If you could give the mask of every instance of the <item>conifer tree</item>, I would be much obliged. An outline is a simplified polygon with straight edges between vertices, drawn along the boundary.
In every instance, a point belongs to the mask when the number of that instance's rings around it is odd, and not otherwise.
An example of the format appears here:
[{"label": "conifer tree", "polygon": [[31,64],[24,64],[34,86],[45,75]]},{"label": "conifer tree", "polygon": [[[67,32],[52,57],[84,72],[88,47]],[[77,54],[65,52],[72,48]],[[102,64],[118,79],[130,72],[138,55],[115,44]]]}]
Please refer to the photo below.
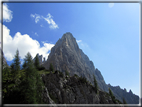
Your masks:
[{"label": "conifer tree", "polygon": [[52,63],[50,63],[50,67],[49,70],[53,72],[54,70]]},{"label": "conifer tree", "polygon": [[42,97],[43,85],[42,80],[39,74],[38,73],[37,69],[35,67],[33,62],[32,57],[29,52],[28,52],[26,56],[25,55],[24,63],[25,77],[25,81],[23,81],[21,85],[21,89],[23,89],[22,92],[23,94],[21,95],[25,97],[22,98],[24,98],[22,103],[34,104],[38,103],[42,103]]},{"label": "conifer tree", "polygon": [[37,70],[38,68],[39,70],[40,65],[39,62],[38,53],[35,58],[34,64]]},{"label": "conifer tree", "polygon": [[112,92],[110,88],[109,89],[109,93],[114,103],[116,103],[115,98],[115,97]]},{"label": "conifer tree", "polygon": [[123,104],[127,104],[124,98],[123,96]]},{"label": "conifer tree", "polygon": [[69,73],[66,69],[65,74],[69,76]]},{"label": "conifer tree", "polygon": [[93,75],[94,79],[95,92],[98,93],[98,86],[97,81],[95,77],[95,75]]},{"label": "conifer tree", "polygon": [[33,63],[31,53],[30,55],[29,51],[25,57],[24,62],[25,66],[26,64],[25,69],[25,79],[22,83],[23,86],[21,86],[21,89],[23,89],[21,94],[23,95],[21,96],[24,96],[23,102],[22,103],[32,104],[36,104],[37,103],[36,100],[36,83],[35,70],[36,70]]},{"label": "conifer tree", "polygon": [[13,63],[11,65],[11,69],[14,80],[17,80],[18,78],[19,73],[20,69],[20,65],[21,61],[20,63],[20,58],[18,49],[17,49],[14,59]]}]

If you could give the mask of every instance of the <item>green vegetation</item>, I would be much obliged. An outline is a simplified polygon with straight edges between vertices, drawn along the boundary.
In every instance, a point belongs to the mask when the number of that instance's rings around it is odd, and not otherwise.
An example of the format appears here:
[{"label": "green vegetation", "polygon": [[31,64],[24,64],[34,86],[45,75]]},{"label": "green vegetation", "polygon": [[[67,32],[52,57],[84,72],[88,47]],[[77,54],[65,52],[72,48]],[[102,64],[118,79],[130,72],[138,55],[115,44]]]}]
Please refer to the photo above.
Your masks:
[{"label": "green vegetation", "polygon": [[57,103],[57,98],[56,100],[55,96],[50,93],[49,94],[50,98],[56,103]]},{"label": "green vegetation", "polygon": [[69,73],[66,69],[65,73],[68,77],[69,75]]},{"label": "green vegetation", "polygon": [[116,101],[115,97],[112,92],[110,88],[109,89],[109,94],[111,97],[113,102],[116,103]]},{"label": "green vegetation", "polygon": [[49,70],[53,72],[54,72],[54,69],[52,63],[50,63],[50,67]]},{"label": "green vegetation", "polygon": [[86,78],[81,76],[80,78],[79,76],[79,81],[85,84],[85,83],[89,83],[88,82]]},{"label": "green vegetation", "polygon": [[75,77],[80,77],[76,74],[74,74]]},{"label": "green vegetation", "polygon": [[40,74],[43,73],[45,74],[50,72],[43,70],[40,72],[35,68],[38,68],[34,65],[32,57],[29,52],[25,57],[24,62],[24,63],[22,66],[22,71],[20,68],[20,63],[19,51],[17,50],[15,55],[14,60],[10,67],[6,65],[4,66],[6,66],[2,71],[2,92],[3,104],[34,104],[43,103],[42,98],[43,85]]},{"label": "green vegetation", "polygon": [[37,70],[38,70],[40,66],[39,62],[38,55],[37,53],[35,59],[34,64]]},{"label": "green vegetation", "polygon": [[94,79],[94,84],[95,88],[94,88],[96,93],[98,94],[98,86],[97,81],[95,77],[95,75],[93,75]]},{"label": "green vegetation", "polygon": [[123,104],[127,104],[127,103],[123,97]]},{"label": "green vegetation", "polygon": [[59,76],[63,78],[64,74],[63,76],[63,72],[59,72]]}]

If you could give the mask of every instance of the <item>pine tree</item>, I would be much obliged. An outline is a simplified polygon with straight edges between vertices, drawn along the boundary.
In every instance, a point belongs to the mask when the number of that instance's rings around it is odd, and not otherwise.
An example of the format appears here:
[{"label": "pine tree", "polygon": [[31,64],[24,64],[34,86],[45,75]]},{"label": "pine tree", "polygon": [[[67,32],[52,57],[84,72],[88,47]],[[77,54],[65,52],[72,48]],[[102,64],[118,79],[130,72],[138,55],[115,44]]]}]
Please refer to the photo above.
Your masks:
[{"label": "pine tree", "polygon": [[27,52],[27,54],[24,60],[24,65],[25,75],[25,79],[22,83],[21,85],[21,89],[23,89],[22,92],[23,94],[22,95],[24,99],[22,100],[25,101],[21,103],[35,104],[38,103],[42,103],[42,97],[43,87],[43,83],[41,77],[38,73],[37,69],[35,67],[33,62],[32,57],[29,52],[28,54]]},{"label": "pine tree", "polygon": [[65,73],[68,77],[69,75],[69,73],[66,69]]},{"label": "pine tree", "polygon": [[36,100],[36,79],[35,70],[36,70],[33,63],[31,53],[30,55],[29,51],[25,57],[24,62],[26,66],[25,67],[25,79],[21,84],[24,86],[21,86],[22,92],[21,91],[22,96],[24,96],[23,102],[22,103],[32,104],[36,104],[37,103]]},{"label": "pine tree", "polygon": [[95,92],[98,93],[98,86],[97,81],[95,77],[95,75],[93,75],[94,79]]},{"label": "pine tree", "polygon": [[21,61],[20,63],[20,58],[18,49],[17,49],[15,57],[14,56],[14,61],[11,65],[11,69],[14,80],[17,81],[18,79],[18,77],[20,69],[20,65]]},{"label": "pine tree", "polygon": [[110,88],[109,89],[109,93],[114,103],[116,103],[115,97],[112,92]]},{"label": "pine tree", "polygon": [[37,70],[40,68],[39,60],[38,55],[38,53],[35,58],[34,64]]},{"label": "pine tree", "polygon": [[50,63],[50,67],[49,70],[53,72],[54,72],[54,69],[52,63]]},{"label": "pine tree", "polygon": [[123,104],[127,104],[124,98],[123,96]]}]

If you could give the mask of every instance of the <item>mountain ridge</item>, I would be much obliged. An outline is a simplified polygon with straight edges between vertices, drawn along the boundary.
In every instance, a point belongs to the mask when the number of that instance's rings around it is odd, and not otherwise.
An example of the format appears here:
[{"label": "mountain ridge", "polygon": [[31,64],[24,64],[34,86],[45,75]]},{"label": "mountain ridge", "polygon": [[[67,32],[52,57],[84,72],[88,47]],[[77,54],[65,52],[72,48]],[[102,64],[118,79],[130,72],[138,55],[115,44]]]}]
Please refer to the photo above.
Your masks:
[{"label": "mountain ridge", "polygon": [[[123,93],[120,97],[115,90],[115,87],[111,87],[111,86],[106,84],[102,75],[100,71],[99,71],[97,67],[96,69],[92,61],[90,61],[88,57],[79,47],[76,41],[76,40],[70,32],[66,32],[68,33],[63,34],[62,38],[58,40],[53,48],[52,48],[47,60],[43,65],[46,69],[50,69],[49,68],[51,62],[56,71],[57,70],[64,72],[67,70],[72,77],[75,74],[80,75],[78,76],[86,77],[88,81],[90,81],[93,85],[93,75],[95,75],[98,83],[99,88],[104,91],[108,92],[108,88],[112,89],[113,92],[116,97],[117,98],[121,101],[122,101]],[[134,104],[139,102],[138,98],[137,97],[137,101],[129,101],[127,97],[127,102],[130,103],[134,103]],[[120,88],[119,90],[121,90]]]}]

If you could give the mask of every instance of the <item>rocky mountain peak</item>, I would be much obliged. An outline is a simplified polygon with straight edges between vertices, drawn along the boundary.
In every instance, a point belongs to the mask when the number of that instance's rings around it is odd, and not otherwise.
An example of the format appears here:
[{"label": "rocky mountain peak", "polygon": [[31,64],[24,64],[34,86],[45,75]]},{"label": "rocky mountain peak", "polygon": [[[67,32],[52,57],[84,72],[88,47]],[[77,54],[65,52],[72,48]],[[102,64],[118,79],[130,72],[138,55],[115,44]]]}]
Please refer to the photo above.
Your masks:
[{"label": "rocky mountain peak", "polygon": [[[122,101],[123,94],[118,94],[118,90],[121,93],[123,93],[123,91],[119,86],[115,87],[114,87],[109,84],[107,85],[105,82],[103,77],[101,73],[97,68],[95,70],[95,67],[92,61],[91,62],[87,55],[85,55],[83,51],[81,49],[80,50],[78,45],[76,41],[76,40],[70,32],[66,32],[68,33],[63,34],[62,38],[58,40],[53,48],[52,48],[47,60],[43,65],[46,69],[49,69],[50,65],[51,62],[54,68],[54,71],[58,70],[59,71],[65,73],[65,71],[68,71],[70,76],[72,76],[75,74],[76,74],[81,77],[81,76],[86,78],[90,83],[94,84],[93,79],[94,81],[93,75],[95,75],[100,91],[101,90],[108,92],[108,88],[110,88],[116,97],[117,98],[121,101]],[[136,95],[135,99],[137,100],[130,100],[130,98],[129,97],[125,97],[128,103],[137,103],[138,99]],[[126,91],[125,93],[127,93]]]}]

